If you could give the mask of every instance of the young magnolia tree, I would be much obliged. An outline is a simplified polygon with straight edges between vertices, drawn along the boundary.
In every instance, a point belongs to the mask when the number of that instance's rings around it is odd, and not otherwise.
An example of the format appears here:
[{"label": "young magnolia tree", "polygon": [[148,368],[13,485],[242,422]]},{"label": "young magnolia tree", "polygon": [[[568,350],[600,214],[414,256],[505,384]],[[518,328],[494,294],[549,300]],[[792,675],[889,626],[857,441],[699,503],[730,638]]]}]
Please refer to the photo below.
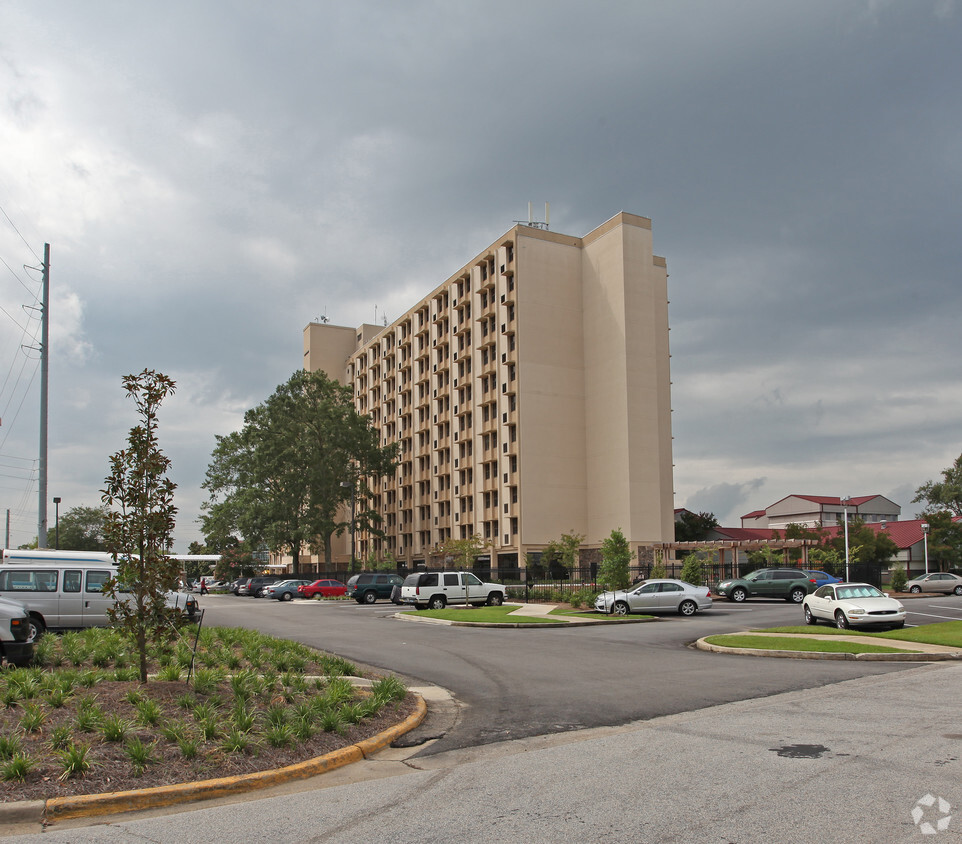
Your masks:
[{"label": "young magnolia tree", "polygon": [[108,613],[115,624],[132,637],[139,656],[141,683],[147,683],[147,643],[171,639],[176,629],[171,622],[179,617],[179,611],[166,606],[166,594],[176,583],[180,566],[178,561],[167,559],[166,552],[171,548],[176,510],[173,504],[174,483],[166,477],[171,462],[159,448],[157,436],[157,411],[164,398],[174,391],[175,383],[163,374],[146,369],[138,375],[126,375],[122,381],[128,396],[134,399],[142,423],[130,429],[127,446],[110,457],[110,474],[106,477],[101,499],[105,506],[104,537],[107,548],[117,562],[118,575],[105,586],[108,594],[120,599]]},{"label": "young magnolia tree", "polygon": [[598,574],[598,579],[610,590],[626,589],[630,582],[630,563],[634,555],[627,540],[621,530],[613,530],[609,536],[603,540],[601,547],[602,562]]}]

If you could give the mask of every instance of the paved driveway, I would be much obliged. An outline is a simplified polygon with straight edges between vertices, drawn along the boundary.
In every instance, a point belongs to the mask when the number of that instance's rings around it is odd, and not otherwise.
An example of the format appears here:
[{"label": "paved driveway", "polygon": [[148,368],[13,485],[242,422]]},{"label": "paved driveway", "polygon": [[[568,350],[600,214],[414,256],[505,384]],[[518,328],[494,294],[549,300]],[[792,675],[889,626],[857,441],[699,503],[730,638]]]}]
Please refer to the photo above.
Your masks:
[{"label": "paved driveway", "polygon": [[790,660],[714,655],[687,647],[701,636],[749,627],[800,623],[800,607],[782,602],[753,601],[746,605],[716,604],[716,609],[685,619],[671,614],[658,623],[545,629],[483,629],[404,623],[390,617],[398,610],[387,602],[365,607],[352,602],[269,602],[225,596],[205,596],[202,605],[207,611],[205,623],[247,626],[331,651],[378,670],[396,672],[413,684],[435,684],[452,691],[462,710],[440,722],[431,716],[410,739],[438,738],[421,751],[425,755],[506,740],[625,723],[872,675],[907,670],[903,665]]}]

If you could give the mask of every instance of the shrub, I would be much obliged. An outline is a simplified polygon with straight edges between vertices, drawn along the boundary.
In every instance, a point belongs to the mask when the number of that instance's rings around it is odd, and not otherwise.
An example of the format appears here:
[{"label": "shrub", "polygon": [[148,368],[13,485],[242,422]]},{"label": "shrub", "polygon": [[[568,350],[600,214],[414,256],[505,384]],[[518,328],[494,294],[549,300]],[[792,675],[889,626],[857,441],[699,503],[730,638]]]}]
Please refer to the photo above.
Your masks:
[{"label": "shrub", "polygon": [[890,588],[895,592],[904,592],[907,582],[907,576],[904,568],[900,563],[896,563],[893,567],[891,573]]}]

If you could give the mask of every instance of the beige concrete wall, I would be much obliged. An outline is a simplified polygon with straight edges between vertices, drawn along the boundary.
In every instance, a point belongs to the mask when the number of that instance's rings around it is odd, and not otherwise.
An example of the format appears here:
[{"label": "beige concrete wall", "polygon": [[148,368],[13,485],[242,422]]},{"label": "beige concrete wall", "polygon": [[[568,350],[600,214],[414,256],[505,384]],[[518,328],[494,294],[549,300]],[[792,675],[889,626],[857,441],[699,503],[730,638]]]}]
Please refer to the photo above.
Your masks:
[{"label": "beige concrete wall", "polygon": [[346,362],[357,346],[357,332],[352,328],[322,323],[310,323],[304,330],[304,350],[303,369],[309,372],[322,370],[331,378],[343,384],[347,383]]},{"label": "beige concrete wall", "polygon": [[632,542],[668,541],[673,537],[674,523],[672,482],[669,365],[667,321],[667,276],[662,262],[657,266],[652,251],[650,221],[620,214],[586,239],[583,255],[584,277],[584,312],[589,541],[600,541],[614,529],[621,529]]},{"label": "beige concrete wall", "polygon": [[544,544],[568,531],[584,534],[587,530],[584,391],[585,387],[582,319],[581,250],[577,245],[530,236],[523,230],[518,230],[518,324],[521,544]]}]

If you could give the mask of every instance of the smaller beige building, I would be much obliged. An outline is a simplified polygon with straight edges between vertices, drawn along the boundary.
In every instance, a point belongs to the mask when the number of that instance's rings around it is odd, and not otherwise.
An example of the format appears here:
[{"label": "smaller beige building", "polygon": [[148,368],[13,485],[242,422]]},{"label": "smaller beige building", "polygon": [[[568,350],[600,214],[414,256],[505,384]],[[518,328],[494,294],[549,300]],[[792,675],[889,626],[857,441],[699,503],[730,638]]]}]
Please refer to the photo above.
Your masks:
[{"label": "smaller beige building", "polygon": [[790,523],[811,528],[818,526],[829,527],[844,523],[843,513],[847,510],[849,519],[859,517],[866,523],[878,523],[898,520],[901,512],[900,506],[880,495],[853,497],[846,499],[834,496],[789,495],[762,510],[754,511],[741,517],[741,527],[746,528],[756,528],[784,530]]},{"label": "smaller beige building", "polygon": [[[354,389],[355,405],[381,433],[383,443],[398,443],[401,463],[395,475],[376,483],[372,504],[381,515],[384,538],[358,534],[354,551],[359,558],[393,559],[410,567],[430,563],[431,550],[446,539],[479,536],[489,545],[491,568],[506,575],[524,566],[525,556],[569,531],[586,536],[585,547],[597,549],[613,529],[621,529],[634,548],[671,541],[674,535],[667,285],[666,261],[652,252],[651,220],[622,212],[582,237],[559,234],[534,225],[516,225],[480,252],[389,325],[351,327],[312,322],[304,330],[304,368],[320,370]],[[338,550],[341,560],[351,555],[347,544]]]}]

